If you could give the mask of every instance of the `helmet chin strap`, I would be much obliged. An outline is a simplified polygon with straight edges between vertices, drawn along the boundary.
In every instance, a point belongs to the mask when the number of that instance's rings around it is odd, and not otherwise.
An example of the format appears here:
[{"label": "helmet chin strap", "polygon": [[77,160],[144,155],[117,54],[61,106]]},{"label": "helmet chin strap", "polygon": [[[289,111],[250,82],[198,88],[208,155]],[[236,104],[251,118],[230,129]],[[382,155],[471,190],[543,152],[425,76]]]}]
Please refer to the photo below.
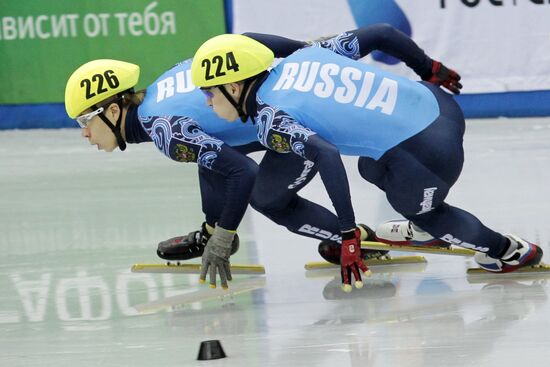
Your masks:
[{"label": "helmet chin strap", "polygon": [[[104,115],[104,112],[99,114],[99,116],[102,120],[111,130],[114,134],[116,138],[118,147],[123,152],[126,148],[126,143],[123,138],[121,132],[122,111],[123,105],[122,99],[115,101],[119,107],[120,113],[116,122],[116,125],[113,125],[109,119]],[[95,104],[92,108],[96,109],[98,108]]]},{"label": "helmet chin strap", "polygon": [[218,86],[221,92],[237,111],[242,122],[245,123],[248,119],[249,115],[244,112],[243,106],[245,101],[246,95],[254,79],[246,79],[244,83],[243,89],[238,101],[237,103],[234,99],[225,88],[224,84]]}]

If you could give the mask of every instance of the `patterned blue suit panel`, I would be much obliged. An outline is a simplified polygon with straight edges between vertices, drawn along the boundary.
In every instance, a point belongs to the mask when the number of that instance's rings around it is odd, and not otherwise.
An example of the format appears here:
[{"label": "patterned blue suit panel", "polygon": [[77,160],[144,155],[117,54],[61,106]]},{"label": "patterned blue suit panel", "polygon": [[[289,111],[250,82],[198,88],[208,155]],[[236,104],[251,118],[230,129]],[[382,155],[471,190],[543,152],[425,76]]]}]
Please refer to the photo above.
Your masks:
[{"label": "patterned blue suit panel", "polygon": [[309,137],[315,133],[309,129],[302,126],[295,121],[292,117],[282,110],[275,108],[264,103],[261,99],[256,98],[258,115],[255,118],[258,131],[258,139],[262,145],[279,153],[286,153],[293,152],[305,159],[305,145]]},{"label": "patterned blue suit panel", "polygon": [[315,47],[322,48],[330,50],[335,53],[350,59],[357,60],[361,58],[360,47],[359,41],[355,35],[349,32],[345,32],[337,36],[327,40],[313,42],[311,47]]},{"label": "patterned blue suit panel", "polygon": [[173,116],[152,116],[145,118],[140,118],[140,121],[149,135],[159,150],[172,159],[181,162],[195,162],[204,168],[212,169],[213,164],[221,150],[222,146],[224,142],[205,133],[199,125],[193,120],[187,117]]},{"label": "patterned blue suit panel", "polygon": [[301,125],[310,129],[337,147],[343,155],[366,156],[378,159],[388,150],[421,131],[431,124],[440,114],[438,103],[432,92],[423,85],[400,76],[379,69],[373,66],[344,57],[322,48],[310,47],[298,51],[285,59],[273,69],[258,91],[259,99],[273,108],[282,109]]},{"label": "patterned blue suit panel", "polygon": [[240,122],[228,122],[218,117],[207,104],[204,94],[191,83],[191,59],[179,63],[162,75],[147,88],[145,98],[138,110],[139,117],[143,119],[155,116],[178,116],[191,118],[207,134],[223,141],[231,146],[237,146],[247,144],[255,141],[256,133],[255,127],[250,124],[244,124]]}]

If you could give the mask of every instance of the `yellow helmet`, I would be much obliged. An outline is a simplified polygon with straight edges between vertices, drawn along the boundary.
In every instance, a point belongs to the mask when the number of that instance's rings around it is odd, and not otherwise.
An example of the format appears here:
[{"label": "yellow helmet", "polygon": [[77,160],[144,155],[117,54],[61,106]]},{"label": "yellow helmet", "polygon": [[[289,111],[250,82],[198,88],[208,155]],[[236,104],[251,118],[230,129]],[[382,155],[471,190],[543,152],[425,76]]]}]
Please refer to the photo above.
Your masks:
[{"label": "yellow helmet", "polygon": [[70,77],[66,85],[65,94],[65,105],[67,113],[71,118],[75,118],[85,110],[101,102],[110,97],[133,87],[137,84],[139,78],[140,70],[138,65],[133,64],[121,61],[105,59],[99,59],[87,63],[79,67]]},{"label": "yellow helmet", "polygon": [[244,80],[253,76],[257,75],[266,70],[272,63],[274,59],[274,54],[272,50],[252,38],[241,35],[233,34],[225,34],[211,38],[200,46],[194,56],[191,69],[192,73],[192,80],[195,85],[199,87],[211,87]]}]

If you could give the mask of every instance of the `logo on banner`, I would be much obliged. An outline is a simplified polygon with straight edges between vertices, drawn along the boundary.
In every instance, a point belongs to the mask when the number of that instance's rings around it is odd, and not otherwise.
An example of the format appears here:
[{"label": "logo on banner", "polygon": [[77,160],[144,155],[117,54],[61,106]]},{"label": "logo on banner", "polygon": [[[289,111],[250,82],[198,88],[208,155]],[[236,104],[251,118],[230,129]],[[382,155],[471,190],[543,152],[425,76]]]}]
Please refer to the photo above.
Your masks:
[{"label": "logo on banner", "polygon": [[[356,23],[358,27],[362,27],[378,23],[387,23],[398,29],[410,37],[412,32],[410,23],[402,9],[398,5],[395,0],[348,0],[349,5]],[[399,63],[398,59],[378,51],[372,52],[372,57],[377,61],[392,65]]]}]

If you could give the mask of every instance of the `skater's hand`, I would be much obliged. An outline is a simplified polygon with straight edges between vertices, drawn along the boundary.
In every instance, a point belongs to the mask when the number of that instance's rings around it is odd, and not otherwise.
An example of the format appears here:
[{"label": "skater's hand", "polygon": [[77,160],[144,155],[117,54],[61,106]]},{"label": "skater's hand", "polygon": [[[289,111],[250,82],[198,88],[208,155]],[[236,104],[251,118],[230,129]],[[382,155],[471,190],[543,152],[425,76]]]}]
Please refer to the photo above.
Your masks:
[{"label": "skater's hand", "polygon": [[440,62],[432,59],[432,66],[431,75],[426,75],[423,79],[433,84],[442,86],[450,91],[455,94],[460,94],[460,89],[462,88],[462,84],[460,82],[461,76],[457,72],[453,70],[448,68]]},{"label": "skater's hand", "polygon": [[222,288],[227,289],[228,287],[227,281],[232,279],[229,260],[232,246],[233,239],[235,235],[235,231],[230,231],[217,226],[216,226],[212,235],[208,241],[203,254],[202,260],[201,272],[199,282],[204,283],[206,279],[206,274],[209,273],[210,287],[212,288],[216,288],[216,274],[219,273]]},{"label": "skater's hand", "polygon": [[362,271],[366,276],[371,273],[361,259],[360,230],[357,228],[354,230],[342,232],[342,237],[341,256],[340,260],[341,266],[342,288],[345,292],[352,292],[351,279],[351,274],[353,273],[355,280],[355,287],[359,289],[363,287],[363,284],[361,276]]}]

